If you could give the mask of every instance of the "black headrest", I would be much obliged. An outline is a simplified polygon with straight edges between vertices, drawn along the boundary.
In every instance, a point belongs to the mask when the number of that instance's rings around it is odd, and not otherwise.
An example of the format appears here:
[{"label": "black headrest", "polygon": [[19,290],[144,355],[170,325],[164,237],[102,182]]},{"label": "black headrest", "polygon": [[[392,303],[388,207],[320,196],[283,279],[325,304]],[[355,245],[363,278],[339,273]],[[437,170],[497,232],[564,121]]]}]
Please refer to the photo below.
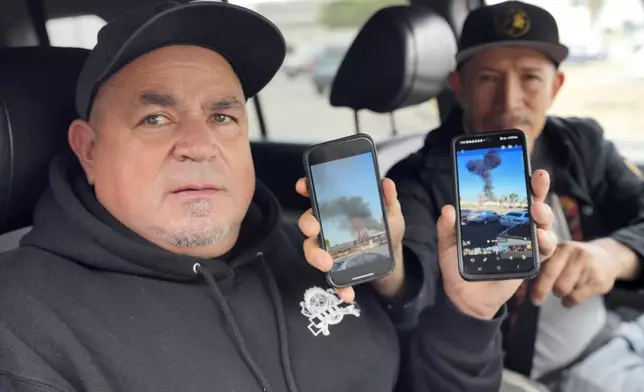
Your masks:
[{"label": "black headrest", "polygon": [[403,6],[386,7],[373,15],[362,28],[347,53],[334,79],[330,100],[332,106],[347,107],[357,110],[366,109],[380,113],[385,113],[424,102],[438,95],[445,86],[446,78],[455,67],[455,56],[457,49],[456,39],[450,25],[439,15],[424,6]]},{"label": "black headrest", "polygon": [[30,47],[4,49],[0,50],[0,234],[31,225],[33,207],[48,183],[48,166],[53,156],[67,147],[67,130],[71,121],[77,117],[74,106],[74,99],[76,79],[89,51],[83,49],[65,48],[44,48]]}]

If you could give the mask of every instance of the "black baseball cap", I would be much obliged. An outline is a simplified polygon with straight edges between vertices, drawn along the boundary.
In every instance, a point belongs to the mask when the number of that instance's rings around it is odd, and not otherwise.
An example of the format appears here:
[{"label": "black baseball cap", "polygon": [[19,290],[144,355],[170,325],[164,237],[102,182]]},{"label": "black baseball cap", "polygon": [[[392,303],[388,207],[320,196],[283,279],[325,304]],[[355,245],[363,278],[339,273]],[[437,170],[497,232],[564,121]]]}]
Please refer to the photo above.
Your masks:
[{"label": "black baseball cap", "polygon": [[493,5],[481,7],[471,12],[465,20],[459,43],[459,50],[456,56],[457,64],[461,65],[483,50],[496,46],[515,46],[530,47],[543,53],[558,66],[568,56],[568,48],[559,42],[559,33],[556,21],[550,13],[542,8],[518,1],[507,1]]},{"label": "black baseball cap", "polygon": [[283,63],[286,51],[285,39],[275,25],[258,13],[242,7],[226,3],[211,1],[194,1],[187,3],[172,2],[142,7],[118,17],[104,26],[99,32],[97,43],[91,52],[78,78],[76,94],[76,108],[81,118],[88,119],[94,98],[101,84],[123,67],[137,58],[156,49],[172,45],[197,45],[217,52],[228,60],[239,79],[246,99],[253,97],[271,80]]}]

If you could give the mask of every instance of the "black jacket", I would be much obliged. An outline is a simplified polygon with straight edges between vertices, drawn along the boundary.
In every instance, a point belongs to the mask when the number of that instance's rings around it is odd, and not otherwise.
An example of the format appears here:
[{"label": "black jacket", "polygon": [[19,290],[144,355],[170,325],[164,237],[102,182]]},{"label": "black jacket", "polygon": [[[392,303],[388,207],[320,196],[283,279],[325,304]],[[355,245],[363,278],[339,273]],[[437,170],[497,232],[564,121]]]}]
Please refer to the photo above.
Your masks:
[{"label": "black jacket", "polygon": [[[128,391],[343,392],[391,392],[398,376],[399,350],[395,329],[369,285],[357,287],[357,306],[337,305],[345,316],[322,326],[314,305],[336,298],[319,288],[326,288],[324,275],[307,265],[302,254],[302,237],[298,230],[281,224],[278,206],[273,196],[259,183],[237,245],[230,253],[219,259],[201,259],[170,253],[149,243],[121,225],[98,204],[75,162],[59,158],[52,164],[49,189],[36,208],[34,228],[23,240],[20,248],[0,256],[0,391],[66,392],[77,391]],[[399,376],[409,378],[417,391],[497,391],[502,358],[498,336],[499,321],[483,322],[465,317],[444,298],[423,316],[416,333],[410,366]],[[203,268],[192,269],[198,261]]]},{"label": "black jacket", "polygon": [[[611,237],[631,248],[644,260],[644,180],[631,170],[612,144],[604,139],[601,127],[591,119],[549,117],[539,139],[555,160],[551,172],[553,180],[552,189],[579,213],[569,213],[571,219],[580,223],[581,234],[575,239],[585,241],[603,237]],[[397,185],[398,195],[406,222],[404,245],[407,252],[414,254],[423,265],[425,277],[422,295],[424,302],[421,306],[432,306],[438,292],[439,273],[437,255],[436,222],[444,205],[455,203],[450,145],[452,138],[463,133],[462,109],[456,107],[442,125],[428,134],[424,147],[395,165],[387,174]],[[641,279],[624,286],[643,287]]]}]

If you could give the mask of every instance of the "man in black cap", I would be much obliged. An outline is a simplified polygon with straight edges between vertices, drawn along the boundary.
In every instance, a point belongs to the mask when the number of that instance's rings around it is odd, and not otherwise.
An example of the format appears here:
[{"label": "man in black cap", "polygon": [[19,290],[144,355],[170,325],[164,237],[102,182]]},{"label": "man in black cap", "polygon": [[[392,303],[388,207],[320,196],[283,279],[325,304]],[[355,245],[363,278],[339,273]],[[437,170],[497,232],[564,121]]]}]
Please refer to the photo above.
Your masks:
[{"label": "man in black cap", "polygon": [[[415,391],[498,391],[502,361],[500,330],[504,304],[519,284],[513,281],[474,285],[461,280],[456,267],[453,209],[442,220],[441,262],[447,292],[423,316],[415,333],[410,365],[399,376],[399,349],[394,326],[385,309],[404,314],[406,302],[413,300],[417,291],[406,284],[402,247],[404,223],[392,181],[382,182],[397,260],[394,273],[372,284],[338,291],[327,289],[323,272],[331,268],[331,256],[316,245],[319,225],[309,211],[299,220],[302,233],[281,223],[277,201],[255,178],[249,143],[245,101],[264,87],[276,73],[286,55],[282,35],[268,20],[243,8],[213,1],[140,8],[109,23],[99,32],[98,41],[79,77],[76,102],[80,118],[69,126],[69,143],[76,157],[61,155],[50,166],[50,187],[36,209],[33,228],[17,249],[0,258],[0,391],[190,391],[281,392],[314,391],[391,392],[398,378],[410,381]],[[535,181],[537,200],[533,208],[542,229],[548,229],[553,217],[542,202],[549,184],[540,178]],[[545,258],[554,252],[555,239],[544,231],[540,245]],[[306,197],[306,184],[300,180],[296,189]]]},{"label": "man in black cap", "polygon": [[[527,290],[519,290],[511,302],[513,328],[504,330],[507,367],[538,379],[579,361],[610,338],[611,318],[604,305],[602,296],[618,285],[642,288],[644,282],[641,275],[644,252],[644,182],[639,172],[623,160],[612,144],[604,139],[601,127],[591,119],[549,117],[547,112],[564,82],[564,75],[558,67],[568,54],[568,49],[560,43],[557,26],[553,16],[542,8],[516,1],[510,1],[480,8],[470,13],[465,21],[456,57],[457,68],[448,79],[459,105],[453,109],[442,125],[428,134],[424,148],[397,164],[387,175],[398,184],[399,197],[407,225],[403,245],[424,264],[426,276],[436,278],[439,273],[436,265],[437,237],[435,222],[441,208],[455,202],[449,143],[454,136],[465,133],[478,133],[510,128],[519,128],[527,135],[533,168],[549,171],[553,186],[547,200],[555,215],[555,231],[560,241],[554,257],[543,266],[540,275]],[[429,277],[425,282],[430,302],[437,291]],[[621,364],[612,368],[615,373],[620,373]],[[532,301],[522,301],[527,295]]]}]

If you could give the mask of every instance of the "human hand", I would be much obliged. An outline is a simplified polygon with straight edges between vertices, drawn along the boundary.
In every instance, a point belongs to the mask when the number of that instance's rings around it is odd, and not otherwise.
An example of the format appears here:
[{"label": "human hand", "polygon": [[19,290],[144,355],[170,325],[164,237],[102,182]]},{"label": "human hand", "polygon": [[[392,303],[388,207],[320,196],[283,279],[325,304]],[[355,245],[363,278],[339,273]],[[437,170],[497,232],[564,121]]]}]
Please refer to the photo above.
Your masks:
[{"label": "human hand", "polygon": [[[449,298],[460,311],[473,317],[483,319],[492,319],[498,311],[512,296],[523,281],[518,279],[497,281],[469,282],[463,279],[460,274],[458,266],[456,224],[456,212],[453,206],[444,206],[437,224],[439,261],[445,290]],[[549,206],[544,203],[550,184],[550,176],[546,171],[540,170],[534,173],[531,179],[531,183],[533,194],[533,201],[530,212],[537,227],[537,238],[540,254],[540,261],[543,262],[553,255],[557,246],[556,236],[550,231],[553,220],[553,215]]]},{"label": "human hand", "polygon": [[[392,244],[395,255],[395,266],[393,272],[389,275],[376,280],[372,283],[376,290],[385,297],[392,298],[400,294],[404,289],[405,277],[402,253],[402,241],[405,229],[405,225],[394,182],[386,178],[382,182],[383,193]],[[304,251],[307,262],[314,267],[324,272],[328,272],[333,267],[333,260],[330,254],[320,247],[318,236],[320,232],[320,224],[313,214],[312,209],[308,209],[299,219],[298,226],[302,232],[307,238],[304,242]],[[346,302],[353,302],[355,295],[352,286],[336,290],[339,296]],[[296,184],[296,192],[305,197],[310,197],[306,178],[300,178]]]},{"label": "human hand", "polygon": [[584,302],[593,296],[606,294],[613,288],[619,272],[619,265],[604,248],[592,242],[585,243],[573,241],[559,244],[554,254],[542,269],[530,295],[534,304],[540,305],[551,291],[563,299],[562,302],[564,306],[571,307]]}]

